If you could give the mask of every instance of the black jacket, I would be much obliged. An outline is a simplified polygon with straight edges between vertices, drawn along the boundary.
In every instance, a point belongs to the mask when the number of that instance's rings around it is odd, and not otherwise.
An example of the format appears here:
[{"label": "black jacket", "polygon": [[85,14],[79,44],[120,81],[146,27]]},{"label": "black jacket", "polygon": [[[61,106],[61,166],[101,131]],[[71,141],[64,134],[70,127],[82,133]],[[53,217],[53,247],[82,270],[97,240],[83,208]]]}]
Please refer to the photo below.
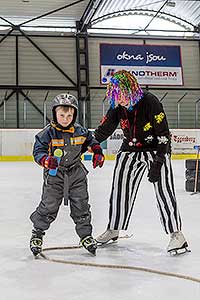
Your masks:
[{"label": "black jacket", "polygon": [[95,131],[95,136],[98,141],[101,142],[107,139],[115,130],[120,123],[120,126],[123,131],[124,137],[123,142],[121,146],[120,151],[126,151],[130,152],[141,151],[157,151],[158,156],[163,156],[164,154],[169,152],[170,136],[167,120],[162,105],[159,101],[157,97],[149,92],[144,92],[144,96],[131,112],[126,109],[126,108],[119,105],[114,109],[110,108],[107,113],[103,118],[101,124]]}]

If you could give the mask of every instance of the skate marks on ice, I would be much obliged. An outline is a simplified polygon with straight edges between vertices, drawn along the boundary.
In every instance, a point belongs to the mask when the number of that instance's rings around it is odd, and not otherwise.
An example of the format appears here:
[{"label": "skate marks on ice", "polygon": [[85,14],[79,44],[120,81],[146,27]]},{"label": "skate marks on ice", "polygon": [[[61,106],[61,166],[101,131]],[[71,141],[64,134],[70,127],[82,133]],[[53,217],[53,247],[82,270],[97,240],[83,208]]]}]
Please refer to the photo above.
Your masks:
[{"label": "skate marks on ice", "polygon": [[[131,247],[126,245],[120,245],[116,242],[114,242],[109,244],[98,247],[98,252],[97,257],[90,257],[89,261],[74,260],[74,258],[69,260],[61,257],[66,257],[69,250],[73,250],[73,254],[68,256],[74,256],[74,250],[82,249],[82,246],[56,247],[46,248],[40,253],[38,258],[46,260],[50,262],[60,263],[70,265],[76,265],[80,266],[111,269],[143,272],[170,277],[191,281],[200,284],[200,278],[195,277],[179,273],[175,273],[161,270],[154,268],[143,267],[138,264],[142,264],[143,259],[146,255],[148,260],[152,259],[156,261],[158,258],[158,267],[159,265],[159,258],[163,260],[166,256],[166,251],[159,249],[161,248],[151,247],[145,243],[135,244]],[[133,255],[132,261],[137,261],[137,266],[130,265],[127,263],[126,256],[128,254],[130,259],[130,251]],[[108,256],[113,263],[112,264],[104,263],[99,263],[99,260],[102,261],[102,256],[106,255],[108,260]],[[116,264],[116,259],[122,261],[127,264]],[[81,254],[81,258],[85,256],[89,257],[87,253]],[[80,253],[81,252],[77,251],[77,255],[80,260]],[[171,260],[174,258],[168,257],[166,258]],[[50,255],[45,253],[51,253]]]}]

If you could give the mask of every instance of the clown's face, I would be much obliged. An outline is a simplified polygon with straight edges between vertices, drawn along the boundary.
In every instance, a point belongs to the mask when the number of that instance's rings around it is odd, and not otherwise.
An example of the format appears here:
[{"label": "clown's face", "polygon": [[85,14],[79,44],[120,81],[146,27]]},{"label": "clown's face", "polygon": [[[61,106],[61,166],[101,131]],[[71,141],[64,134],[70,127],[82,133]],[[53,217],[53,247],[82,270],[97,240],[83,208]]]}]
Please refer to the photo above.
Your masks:
[{"label": "clown's face", "polygon": [[118,93],[117,103],[122,106],[128,107],[130,103],[130,100],[126,93],[125,93],[121,91],[120,91],[119,95]]}]

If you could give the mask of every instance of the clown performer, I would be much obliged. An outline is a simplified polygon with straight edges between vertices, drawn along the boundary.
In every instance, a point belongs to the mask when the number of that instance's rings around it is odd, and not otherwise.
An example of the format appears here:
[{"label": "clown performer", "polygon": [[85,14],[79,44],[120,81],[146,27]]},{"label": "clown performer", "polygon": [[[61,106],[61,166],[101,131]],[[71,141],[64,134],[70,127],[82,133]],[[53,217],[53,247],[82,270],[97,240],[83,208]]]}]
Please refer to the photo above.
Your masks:
[{"label": "clown performer", "polygon": [[174,183],[170,155],[170,135],[166,116],[162,106],[157,97],[149,92],[143,91],[139,85],[135,77],[128,71],[122,70],[114,73],[108,85],[106,94],[107,98],[110,102],[110,107],[94,134],[97,141],[101,143],[109,137],[115,130],[119,123],[124,135],[124,139],[116,157],[109,206],[109,220],[107,230],[96,238],[97,244],[105,244],[112,240],[118,240],[120,230],[127,230],[139,187],[146,170],[148,175],[148,180],[153,183],[159,214],[164,231],[171,236],[167,249],[168,252],[175,254],[187,251],[188,244],[181,230],[182,225],[175,194]]}]

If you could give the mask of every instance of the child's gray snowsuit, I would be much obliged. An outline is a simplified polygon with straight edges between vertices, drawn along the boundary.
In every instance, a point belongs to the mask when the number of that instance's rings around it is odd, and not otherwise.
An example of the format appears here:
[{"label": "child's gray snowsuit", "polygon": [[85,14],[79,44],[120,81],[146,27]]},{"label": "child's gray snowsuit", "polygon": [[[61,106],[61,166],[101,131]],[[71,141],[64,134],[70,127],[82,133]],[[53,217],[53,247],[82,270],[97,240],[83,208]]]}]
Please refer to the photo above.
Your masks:
[{"label": "child's gray snowsuit", "polygon": [[36,140],[34,146],[33,155],[36,162],[40,163],[41,158],[45,155],[52,155],[55,149],[62,149],[64,154],[60,162],[56,177],[49,175],[49,170],[44,169],[44,176],[43,189],[41,201],[35,211],[31,214],[30,218],[35,228],[44,231],[48,229],[50,225],[56,218],[58,211],[64,197],[64,203],[67,204],[69,199],[70,211],[71,211],[70,215],[76,225],[76,232],[81,239],[91,234],[92,231],[90,205],[88,203],[88,195],[87,180],[86,176],[88,172],[81,161],[81,154],[87,149],[87,145],[91,147],[99,143],[94,139],[91,132],[78,124],[75,124],[67,130],[60,129],[53,122],[36,135]]}]

